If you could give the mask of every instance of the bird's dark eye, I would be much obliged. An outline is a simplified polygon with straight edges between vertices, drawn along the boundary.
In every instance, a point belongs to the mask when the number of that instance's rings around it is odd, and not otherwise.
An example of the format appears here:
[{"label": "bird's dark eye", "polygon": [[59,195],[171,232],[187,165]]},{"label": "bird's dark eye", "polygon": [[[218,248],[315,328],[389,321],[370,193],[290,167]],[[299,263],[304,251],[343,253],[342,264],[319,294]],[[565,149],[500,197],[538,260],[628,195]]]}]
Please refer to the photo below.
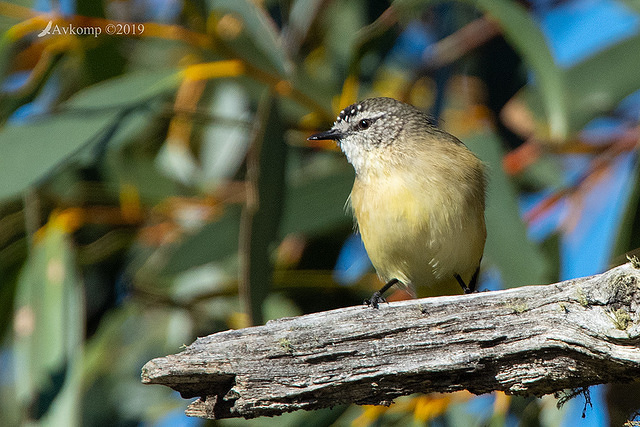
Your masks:
[{"label": "bird's dark eye", "polygon": [[369,128],[372,122],[370,119],[362,119],[358,124],[358,128],[362,130]]}]

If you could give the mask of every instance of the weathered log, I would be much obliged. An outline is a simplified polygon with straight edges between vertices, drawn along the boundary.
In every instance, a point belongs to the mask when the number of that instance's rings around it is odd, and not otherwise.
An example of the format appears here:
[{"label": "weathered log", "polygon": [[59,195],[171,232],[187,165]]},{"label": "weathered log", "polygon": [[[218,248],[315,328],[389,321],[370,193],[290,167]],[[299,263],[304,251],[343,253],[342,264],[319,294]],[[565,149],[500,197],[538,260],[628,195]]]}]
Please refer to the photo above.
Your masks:
[{"label": "weathered log", "polygon": [[632,381],[640,376],[640,269],[630,262],[599,275],[542,286],[526,286],[509,290],[396,302],[382,305],[377,310],[363,305],[272,321],[263,326],[222,332],[198,339],[181,353],[155,359],[145,364],[142,374],[143,383],[166,385],[178,391],[186,398],[199,397],[186,411],[187,415],[216,418],[275,415],[300,409],[314,409],[348,403],[365,404],[388,404],[396,397],[417,392],[449,392],[465,389],[477,394],[498,390],[520,395],[543,395],[561,390],[603,383]]}]

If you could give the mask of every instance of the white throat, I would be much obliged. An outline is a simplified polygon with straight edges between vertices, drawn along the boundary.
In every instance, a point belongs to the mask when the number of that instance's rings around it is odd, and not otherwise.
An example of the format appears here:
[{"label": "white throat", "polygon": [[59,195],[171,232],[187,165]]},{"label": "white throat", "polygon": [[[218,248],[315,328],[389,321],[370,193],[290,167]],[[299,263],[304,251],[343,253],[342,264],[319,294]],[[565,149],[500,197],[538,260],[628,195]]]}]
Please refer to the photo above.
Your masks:
[{"label": "white throat", "polygon": [[348,138],[346,138],[340,141],[340,148],[344,153],[349,163],[355,168],[356,174],[360,174],[364,172],[365,165],[366,161],[367,151],[363,148],[361,144],[355,143]]}]

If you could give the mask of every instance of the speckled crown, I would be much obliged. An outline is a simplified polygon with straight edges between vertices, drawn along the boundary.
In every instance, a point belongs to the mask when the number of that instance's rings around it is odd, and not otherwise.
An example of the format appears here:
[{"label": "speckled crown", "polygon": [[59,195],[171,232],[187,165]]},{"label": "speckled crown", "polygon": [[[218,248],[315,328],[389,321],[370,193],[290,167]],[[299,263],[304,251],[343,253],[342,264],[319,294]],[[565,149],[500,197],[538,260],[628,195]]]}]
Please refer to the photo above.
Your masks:
[{"label": "speckled crown", "polygon": [[361,103],[358,103],[350,105],[349,106],[342,110],[336,119],[336,123],[338,123],[344,120],[344,121],[349,122],[351,117],[352,117],[358,112],[362,111],[363,107]]}]

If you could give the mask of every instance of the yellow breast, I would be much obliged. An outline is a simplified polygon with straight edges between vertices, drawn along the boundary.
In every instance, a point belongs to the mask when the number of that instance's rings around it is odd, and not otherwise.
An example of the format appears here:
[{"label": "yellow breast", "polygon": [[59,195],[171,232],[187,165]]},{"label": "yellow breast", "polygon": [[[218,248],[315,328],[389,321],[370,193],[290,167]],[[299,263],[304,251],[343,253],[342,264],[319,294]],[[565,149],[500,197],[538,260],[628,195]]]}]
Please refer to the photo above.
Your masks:
[{"label": "yellow breast", "polygon": [[394,169],[393,173],[368,175],[366,180],[356,177],[350,199],[351,205],[367,252],[378,273],[385,282],[395,277],[408,286],[414,286],[421,296],[461,293],[461,289],[453,276],[458,273],[467,284],[481,260],[486,235],[482,206],[466,206],[465,195],[445,180],[425,180],[424,175],[415,175],[415,171]]}]

